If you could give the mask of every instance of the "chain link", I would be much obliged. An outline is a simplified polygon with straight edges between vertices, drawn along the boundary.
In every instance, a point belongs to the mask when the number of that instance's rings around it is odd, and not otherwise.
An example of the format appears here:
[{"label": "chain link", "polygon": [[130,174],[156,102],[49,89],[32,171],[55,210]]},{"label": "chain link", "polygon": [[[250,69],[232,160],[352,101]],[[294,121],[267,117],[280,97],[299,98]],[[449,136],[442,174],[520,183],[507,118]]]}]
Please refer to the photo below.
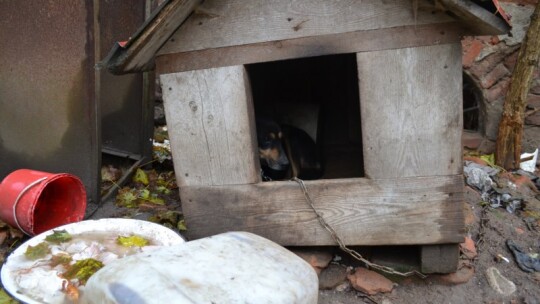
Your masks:
[{"label": "chain link", "polygon": [[379,265],[371,262],[362,257],[358,252],[347,247],[344,243],[339,237],[333,228],[327,223],[319,212],[315,208],[312,200],[310,197],[306,187],[303,180],[296,177],[294,177],[291,179],[299,184],[308,203],[316,215],[318,220],[323,227],[328,231],[335,242],[339,245],[340,249],[352,256],[354,258],[366,264],[367,267],[379,270],[388,274],[389,274],[407,277],[410,276],[415,275],[423,279],[427,277],[426,275],[418,271],[414,270],[407,272],[400,272],[390,267]]}]

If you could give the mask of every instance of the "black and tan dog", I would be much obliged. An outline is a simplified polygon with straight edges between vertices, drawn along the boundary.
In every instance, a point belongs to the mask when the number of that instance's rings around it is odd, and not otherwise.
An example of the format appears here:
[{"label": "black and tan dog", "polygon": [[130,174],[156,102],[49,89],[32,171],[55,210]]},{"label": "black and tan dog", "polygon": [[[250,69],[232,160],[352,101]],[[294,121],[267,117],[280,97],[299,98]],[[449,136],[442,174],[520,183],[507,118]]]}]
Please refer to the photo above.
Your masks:
[{"label": "black and tan dog", "polygon": [[317,179],[321,177],[323,173],[321,162],[316,144],[306,132],[296,127],[285,125],[281,128],[275,121],[265,118],[257,118],[257,133],[259,154],[261,165],[263,180],[278,180],[293,177],[297,177],[301,179]]},{"label": "black and tan dog", "polygon": [[290,164],[283,148],[282,140],[283,136],[283,133],[280,127],[275,121],[265,118],[258,118],[256,120],[256,124],[258,144],[260,163],[261,163],[262,175],[264,180],[271,180],[284,179],[289,169]]}]

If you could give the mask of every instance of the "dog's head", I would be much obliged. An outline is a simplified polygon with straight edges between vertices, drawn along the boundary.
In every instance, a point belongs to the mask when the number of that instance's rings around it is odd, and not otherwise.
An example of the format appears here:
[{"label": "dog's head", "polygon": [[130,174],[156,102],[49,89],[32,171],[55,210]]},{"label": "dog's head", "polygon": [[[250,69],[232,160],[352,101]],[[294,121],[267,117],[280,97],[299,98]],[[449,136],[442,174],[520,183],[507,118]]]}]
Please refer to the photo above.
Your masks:
[{"label": "dog's head", "polygon": [[280,127],[276,122],[266,119],[257,119],[257,134],[259,154],[261,165],[263,169],[266,167],[278,171],[287,171],[289,167],[289,161],[283,149],[282,138],[283,134]]}]

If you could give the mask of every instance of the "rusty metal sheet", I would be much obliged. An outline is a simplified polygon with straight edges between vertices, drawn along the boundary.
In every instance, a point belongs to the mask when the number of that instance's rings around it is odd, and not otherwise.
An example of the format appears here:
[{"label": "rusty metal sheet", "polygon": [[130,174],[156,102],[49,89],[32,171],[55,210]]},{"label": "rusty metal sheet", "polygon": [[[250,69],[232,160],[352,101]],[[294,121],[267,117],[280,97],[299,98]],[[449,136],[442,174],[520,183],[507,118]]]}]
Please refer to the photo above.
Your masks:
[{"label": "rusty metal sheet", "polygon": [[107,143],[103,145],[132,155],[147,156],[151,154],[151,104],[143,98],[150,95],[150,90],[143,88],[143,76],[131,75],[122,78],[95,71],[94,67],[102,53],[102,48],[106,53],[113,40],[128,36],[144,21],[145,0],[140,0],[127,6],[124,1],[99,0],[87,1],[57,0],[53,1],[11,0],[0,0],[0,180],[15,169],[26,168],[51,172],[66,172],[79,176],[85,185],[90,200],[98,203],[100,196],[100,175],[102,139]]},{"label": "rusty metal sheet", "polygon": [[95,101],[94,70],[93,5],[92,1],[55,0],[55,1],[0,0],[0,109],[0,179],[17,168],[28,168],[52,172],[67,172],[79,176],[83,181],[90,199],[97,201],[99,192],[99,126],[97,122],[98,105]]},{"label": "rusty metal sheet", "polygon": [[[153,99],[153,91],[145,89],[142,74],[114,75],[103,69],[99,71],[100,75],[100,93],[102,125],[102,148],[105,153],[129,157],[137,160],[151,157],[151,142],[153,126]],[[99,0],[100,19],[99,23],[100,35],[99,50],[100,56],[98,61],[106,56],[110,48],[115,42],[128,39],[145,20],[145,0],[140,0],[127,7],[124,1]],[[146,85],[153,84],[153,80]]]}]

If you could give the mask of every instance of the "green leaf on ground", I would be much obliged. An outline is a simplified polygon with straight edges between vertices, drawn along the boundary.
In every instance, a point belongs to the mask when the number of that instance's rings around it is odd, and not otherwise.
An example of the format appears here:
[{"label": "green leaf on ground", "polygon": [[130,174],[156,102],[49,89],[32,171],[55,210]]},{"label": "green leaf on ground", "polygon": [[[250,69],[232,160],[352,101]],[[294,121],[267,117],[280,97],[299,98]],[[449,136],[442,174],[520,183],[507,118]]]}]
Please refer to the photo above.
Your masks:
[{"label": "green leaf on ground", "polygon": [[138,168],[133,178],[133,181],[137,183],[140,183],[144,185],[148,185],[149,184],[149,180],[148,176],[145,171],[141,170],[143,169]]},{"label": "green leaf on ground", "polygon": [[3,288],[0,288],[0,304],[17,304],[18,302],[12,298],[7,294]]},{"label": "green leaf on ground", "polygon": [[187,227],[185,223],[185,220],[183,219],[179,221],[178,222],[177,227],[179,231],[187,231]]},{"label": "green leaf on ground", "polygon": [[130,208],[134,208],[138,206],[137,199],[138,201],[138,190],[133,188],[123,187],[125,188],[120,189],[116,197],[116,205]]}]

